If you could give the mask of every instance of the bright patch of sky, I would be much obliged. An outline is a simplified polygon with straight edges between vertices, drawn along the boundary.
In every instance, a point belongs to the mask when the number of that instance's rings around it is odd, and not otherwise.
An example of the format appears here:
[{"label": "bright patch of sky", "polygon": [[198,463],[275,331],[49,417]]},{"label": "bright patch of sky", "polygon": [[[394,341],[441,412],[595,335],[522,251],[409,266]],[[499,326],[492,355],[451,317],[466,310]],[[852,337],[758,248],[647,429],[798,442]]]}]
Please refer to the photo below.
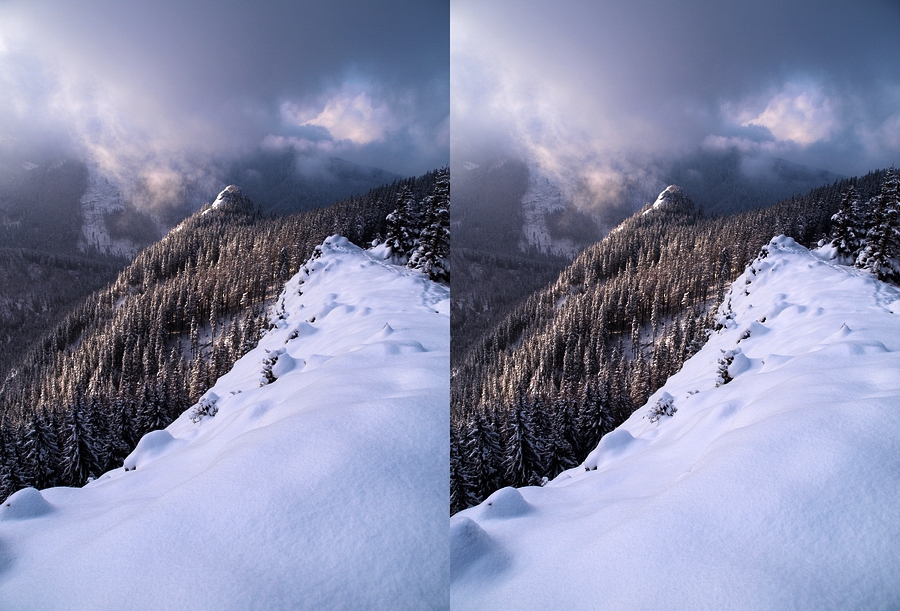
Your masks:
[{"label": "bright patch of sky", "polygon": [[759,126],[766,127],[777,140],[791,141],[803,146],[829,139],[839,127],[833,101],[817,86],[806,87],[799,84],[789,83],[769,98],[764,110],[755,116],[753,110],[743,110],[736,119],[744,127]]}]

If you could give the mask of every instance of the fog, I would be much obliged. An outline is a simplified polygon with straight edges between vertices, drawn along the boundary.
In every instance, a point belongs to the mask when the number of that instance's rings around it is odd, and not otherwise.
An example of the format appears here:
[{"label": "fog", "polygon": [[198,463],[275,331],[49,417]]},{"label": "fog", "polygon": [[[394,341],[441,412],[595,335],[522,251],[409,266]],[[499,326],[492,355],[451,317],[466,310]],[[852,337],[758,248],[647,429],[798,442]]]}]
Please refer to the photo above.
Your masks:
[{"label": "fog", "polygon": [[870,0],[855,3],[786,1],[662,3],[654,0],[574,1],[559,3],[454,0],[451,7],[451,152],[454,163],[517,154],[552,174],[576,170],[600,199],[688,154],[740,151],[748,172],[760,172],[773,157],[849,176],[900,162],[900,3]]},{"label": "fog", "polygon": [[98,0],[74,3],[61,0],[13,0],[0,3],[0,160],[9,165],[61,155],[80,155],[114,175],[138,176],[146,189],[158,188],[160,197],[179,188],[181,178],[252,150],[286,148],[302,153],[305,168],[316,167],[316,157],[335,157],[405,175],[418,174],[449,163],[449,7],[447,1],[425,2],[414,0],[384,4],[340,0],[330,3],[173,1],[132,3]]}]

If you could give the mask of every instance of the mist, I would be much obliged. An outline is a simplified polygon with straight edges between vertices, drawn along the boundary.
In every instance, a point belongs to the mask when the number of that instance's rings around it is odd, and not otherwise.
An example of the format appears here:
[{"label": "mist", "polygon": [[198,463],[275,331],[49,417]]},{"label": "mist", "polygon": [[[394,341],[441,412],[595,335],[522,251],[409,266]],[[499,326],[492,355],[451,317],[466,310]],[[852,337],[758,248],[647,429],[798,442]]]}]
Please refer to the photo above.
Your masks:
[{"label": "mist", "polygon": [[628,186],[664,174],[686,156],[739,154],[747,176],[771,177],[774,160],[778,159],[849,176],[900,162],[900,46],[900,4],[884,1],[806,3],[795,1],[662,3],[650,0],[558,3],[454,0],[451,9],[451,153],[454,163],[515,155],[591,192],[590,205],[602,207],[616,201]]},{"label": "mist", "polygon": [[7,168],[67,155],[84,158],[107,174],[138,185],[145,207],[161,206],[209,173],[209,167],[222,167],[238,157],[273,148],[295,151],[299,171],[310,171],[332,157],[402,175],[416,175],[449,163],[449,3],[409,1],[381,5],[343,0],[325,5],[290,2],[158,2],[138,4],[96,0],[74,3],[57,0],[10,1],[0,5],[0,163]]}]

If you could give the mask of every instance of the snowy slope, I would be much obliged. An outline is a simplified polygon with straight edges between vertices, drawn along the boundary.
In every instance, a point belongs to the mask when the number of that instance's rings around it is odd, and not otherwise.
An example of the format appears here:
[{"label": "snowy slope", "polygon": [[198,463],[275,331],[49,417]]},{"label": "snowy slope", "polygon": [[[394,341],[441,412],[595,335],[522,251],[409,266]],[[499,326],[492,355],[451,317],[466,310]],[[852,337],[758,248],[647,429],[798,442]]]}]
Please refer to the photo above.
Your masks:
[{"label": "snowy slope", "polygon": [[[478,506],[460,513],[451,520],[451,602],[455,609],[897,609],[900,596],[900,291],[861,271],[832,264],[826,252],[811,252],[782,236],[735,283],[721,313],[725,327],[620,428],[606,436],[582,466],[562,474],[543,488],[502,489]],[[651,421],[652,410],[669,399],[676,412]]]},{"label": "snowy slope", "polygon": [[549,213],[565,208],[569,199],[564,186],[555,181],[545,174],[536,166],[529,166],[528,188],[522,198],[523,229],[520,238],[520,249],[525,250],[531,246],[543,251],[548,249],[552,254],[573,257],[582,249],[571,240],[565,238],[554,239],[550,234],[546,219]]},{"label": "snowy slope", "polygon": [[[192,421],[187,412],[166,429],[146,435],[125,465],[81,489],[22,490],[0,506],[0,607],[6,611],[30,609],[237,609],[445,609],[448,605],[447,481],[449,476],[449,291],[417,272],[388,264],[378,252],[363,251],[336,235],[322,245],[323,254],[289,281],[271,316],[277,326],[204,396],[206,405],[214,401],[217,414]],[[273,382],[264,384],[264,360],[278,356],[271,368]]]},{"label": "snowy slope", "polygon": [[122,255],[133,258],[140,249],[139,245],[128,239],[113,239],[109,234],[105,220],[107,214],[124,209],[126,201],[118,186],[107,177],[102,175],[96,165],[88,165],[88,184],[86,190],[81,199],[82,213],[83,217],[82,232],[79,246],[83,251],[90,246],[94,246],[101,252],[108,252],[114,255]]}]

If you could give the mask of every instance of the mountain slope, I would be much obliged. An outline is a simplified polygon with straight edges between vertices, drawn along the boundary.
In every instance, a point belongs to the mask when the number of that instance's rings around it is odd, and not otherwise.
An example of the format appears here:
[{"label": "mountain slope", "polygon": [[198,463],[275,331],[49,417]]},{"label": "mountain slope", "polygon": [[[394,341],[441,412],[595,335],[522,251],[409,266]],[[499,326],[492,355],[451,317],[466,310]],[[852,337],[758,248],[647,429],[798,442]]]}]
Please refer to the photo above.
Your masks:
[{"label": "mountain slope", "polygon": [[[144,433],[167,426],[258,341],[263,311],[327,236],[337,232],[360,246],[385,237],[388,213],[395,207],[399,191],[410,190],[419,205],[435,190],[437,172],[378,188],[361,197],[286,217],[264,218],[249,213],[253,204],[205,208],[182,222],[163,239],[142,251],[111,285],[84,300],[42,337],[28,339],[35,344],[12,368],[0,386],[0,498],[28,486],[81,485],[93,477],[119,465]],[[73,431],[80,427],[89,433],[79,436],[85,443],[74,443]],[[78,423],[73,422],[75,413],[88,415]]]},{"label": "mountain slope", "polygon": [[483,503],[451,519],[451,595],[454,609],[755,609],[892,608],[900,598],[900,523],[896,519],[900,498],[900,457],[895,450],[900,427],[896,409],[900,398],[900,290],[876,280],[873,275],[831,263],[829,251],[812,252],[781,236],[736,280],[719,311],[720,330],[624,424],[606,436],[581,466],[565,472],[544,487],[499,490]]},{"label": "mountain slope", "polygon": [[478,503],[500,487],[534,485],[584,460],[603,435],[617,427],[705,343],[714,312],[729,285],[773,235],[785,234],[808,246],[830,237],[831,216],[839,209],[844,193],[853,185],[864,199],[879,193],[888,173],[881,171],[844,181],[768,207],[724,217],[705,217],[676,189],[665,191],[658,207],[650,205],[625,221],[600,242],[584,251],[546,288],[529,296],[458,359],[455,345],[452,357],[451,419],[451,490],[453,512]]},{"label": "mountain slope", "polygon": [[349,608],[436,609],[447,607],[446,483],[448,472],[449,291],[418,272],[385,263],[380,253],[364,251],[334,235],[287,285],[269,315],[274,328],[202,397],[210,416],[188,410],[165,430],[148,433],[124,464],[83,488],[23,489],[0,506],[0,596],[4,609],[300,609]]}]

